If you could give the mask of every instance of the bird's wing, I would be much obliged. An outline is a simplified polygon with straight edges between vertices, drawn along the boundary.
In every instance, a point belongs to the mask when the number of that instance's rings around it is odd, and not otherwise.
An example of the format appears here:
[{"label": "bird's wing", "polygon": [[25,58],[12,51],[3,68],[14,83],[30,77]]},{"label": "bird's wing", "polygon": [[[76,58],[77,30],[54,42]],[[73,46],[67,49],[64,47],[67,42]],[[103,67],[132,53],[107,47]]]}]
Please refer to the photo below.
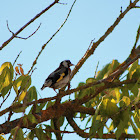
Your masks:
[{"label": "bird's wing", "polygon": [[65,69],[56,69],[53,73],[52,72],[46,80],[49,79],[53,80],[52,81],[52,85],[51,86],[55,83],[60,81],[61,80],[66,76],[67,72],[65,71],[68,71],[64,68]]}]

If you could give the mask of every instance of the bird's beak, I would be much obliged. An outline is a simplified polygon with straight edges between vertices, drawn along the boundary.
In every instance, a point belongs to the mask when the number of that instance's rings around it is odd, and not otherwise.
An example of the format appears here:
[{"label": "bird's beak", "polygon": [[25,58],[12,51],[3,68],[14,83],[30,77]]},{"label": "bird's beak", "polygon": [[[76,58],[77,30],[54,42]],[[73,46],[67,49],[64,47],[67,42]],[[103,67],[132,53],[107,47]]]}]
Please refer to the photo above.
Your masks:
[{"label": "bird's beak", "polygon": [[70,66],[74,66],[75,65],[71,63]]}]

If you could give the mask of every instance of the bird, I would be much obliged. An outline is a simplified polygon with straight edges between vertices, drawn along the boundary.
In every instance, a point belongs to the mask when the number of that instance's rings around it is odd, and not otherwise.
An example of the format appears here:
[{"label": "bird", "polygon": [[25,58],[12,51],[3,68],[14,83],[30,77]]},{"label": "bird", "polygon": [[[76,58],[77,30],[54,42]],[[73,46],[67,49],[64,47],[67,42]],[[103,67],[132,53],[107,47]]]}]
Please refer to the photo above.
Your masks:
[{"label": "bird", "polygon": [[41,86],[41,90],[42,90],[47,87],[52,88],[57,94],[56,89],[60,89],[64,87],[68,84],[69,84],[70,77],[71,71],[70,66],[72,66],[75,64],[72,64],[70,60],[65,60],[61,62],[58,68],[49,75],[45,81],[42,87]]}]

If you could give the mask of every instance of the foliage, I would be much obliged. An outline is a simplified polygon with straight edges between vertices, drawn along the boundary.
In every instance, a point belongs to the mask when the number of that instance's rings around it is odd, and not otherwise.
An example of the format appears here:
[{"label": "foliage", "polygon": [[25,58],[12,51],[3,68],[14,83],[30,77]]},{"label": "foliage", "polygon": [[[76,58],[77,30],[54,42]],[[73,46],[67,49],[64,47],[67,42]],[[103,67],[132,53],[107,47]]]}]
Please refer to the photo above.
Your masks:
[{"label": "foliage", "polygon": [[[62,133],[75,133],[84,138],[107,138],[104,132],[105,129],[110,136],[114,135],[116,139],[123,138],[129,138],[128,130],[129,126],[133,129],[135,138],[140,139],[140,70],[140,66],[138,60],[140,53],[140,46],[136,47],[140,34],[140,26],[138,29],[135,43],[130,55],[123,63],[119,63],[118,60],[112,60],[112,62],[107,64],[99,71],[97,71],[94,77],[90,77],[85,81],[78,84],[77,88],[69,90],[59,90],[59,94],[53,97],[41,99],[38,99],[36,86],[32,86],[32,82],[31,78],[34,66],[37,62],[38,58],[46,46],[50,41],[63,26],[67,20],[74,4],[77,1],[75,0],[65,20],[58,30],[53,35],[42,47],[27,74],[26,75],[21,64],[15,65],[10,62],[4,62],[0,68],[0,96],[3,100],[0,106],[0,109],[5,102],[10,106],[0,112],[1,117],[7,113],[8,117],[4,123],[0,127],[0,139],[5,139],[3,134],[11,133],[9,139],[20,140],[28,139],[29,140],[36,138],[40,140],[47,139],[52,139],[52,133],[56,134],[56,139],[62,139]],[[100,43],[112,32],[119,22],[129,10],[136,7],[137,0],[133,2],[132,1],[123,13],[122,11],[112,26],[110,26],[103,36],[97,41],[90,46],[71,74],[71,79],[77,73],[89,56],[91,56]],[[15,34],[8,28],[9,31],[13,33],[13,38],[21,38],[16,35],[27,27],[31,22],[39,17],[44,12],[41,12],[16,33]],[[65,99],[62,103],[61,98],[74,93],[74,99]],[[77,123],[78,118],[82,123],[85,122],[85,130],[81,129]],[[22,113],[22,117],[12,120],[12,115],[18,113]],[[7,99],[11,94],[14,98],[11,105],[7,102]],[[66,131],[68,124],[75,130],[73,131]],[[46,11],[59,1],[55,0],[50,7],[46,8]],[[10,41],[8,40],[0,49],[3,49]],[[46,121],[50,120],[50,124],[46,125]],[[64,127],[64,131],[60,130]]]}]

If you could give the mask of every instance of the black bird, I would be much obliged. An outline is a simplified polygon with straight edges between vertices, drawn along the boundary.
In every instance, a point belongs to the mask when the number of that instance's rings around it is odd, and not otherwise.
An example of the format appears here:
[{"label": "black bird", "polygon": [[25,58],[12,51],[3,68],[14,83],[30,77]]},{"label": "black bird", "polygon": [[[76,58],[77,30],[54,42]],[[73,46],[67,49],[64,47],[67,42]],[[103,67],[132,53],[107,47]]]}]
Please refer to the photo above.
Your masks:
[{"label": "black bird", "polygon": [[65,60],[61,62],[59,66],[55,71],[51,73],[45,81],[42,87],[41,88],[42,91],[45,87],[48,87],[53,88],[56,93],[55,89],[60,89],[67,85],[69,83],[71,71],[70,66],[74,66],[73,65],[70,60]]}]

